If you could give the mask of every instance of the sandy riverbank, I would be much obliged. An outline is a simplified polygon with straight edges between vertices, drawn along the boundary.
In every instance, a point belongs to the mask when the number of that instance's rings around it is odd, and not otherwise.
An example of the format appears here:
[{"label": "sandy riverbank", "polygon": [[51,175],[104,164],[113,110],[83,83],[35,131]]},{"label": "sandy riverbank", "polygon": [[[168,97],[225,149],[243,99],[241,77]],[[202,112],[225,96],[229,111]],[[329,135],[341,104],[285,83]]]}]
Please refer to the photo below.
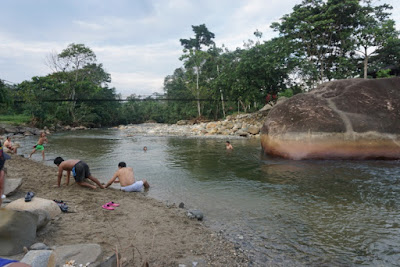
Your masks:
[{"label": "sandy riverbank", "polygon": [[[185,215],[185,211],[176,207],[168,207],[159,201],[146,197],[146,193],[128,193],[113,189],[95,190],[83,188],[74,183],[55,189],[57,169],[16,155],[6,162],[7,174],[6,178],[23,178],[24,182],[16,194],[9,198],[13,200],[22,197],[29,191],[33,191],[39,197],[49,199],[57,199],[67,202],[71,213],[63,213],[38,233],[37,241],[42,242],[50,246],[56,246],[83,243],[97,243],[102,246],[105,256],[111,256],[117,245],[122,258],[125,258],[125,266],[139,266],[146,261],[152,266],[177,266],[181,263],[191,267],[193,262],[198,262],[198,266],[248,266],[247,257],[231,243],[226,241],[220,234],[211,232],[202,222],[190,219]],[[103,210],[100,206],[108,201],[112,201],[122,204],[113,211]]]}]

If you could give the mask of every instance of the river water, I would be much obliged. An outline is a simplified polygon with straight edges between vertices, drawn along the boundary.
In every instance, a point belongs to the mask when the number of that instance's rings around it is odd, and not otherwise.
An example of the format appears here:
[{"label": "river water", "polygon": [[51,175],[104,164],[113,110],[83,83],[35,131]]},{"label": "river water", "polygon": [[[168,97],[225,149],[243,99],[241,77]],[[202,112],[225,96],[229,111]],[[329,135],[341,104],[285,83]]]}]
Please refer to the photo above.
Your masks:
[{"label": "river water", "polygon": [[[213,230],[221,232],[249,255],[254,266],[400,266],[400,161],[342,161],[320,160],[294,161],[264,156],[258,140],[232,139],[233,151],[225,150],[225,139],[154,136],[128,136],[119,130],[91,130],[61,133],[49,136],[45,164],[52,165],[52,161],[57,155],[67,159],[80,159],[87,162],[93,175],[106,183],[116,170],[118,162],[123,161],[133,168],[137,179],[146,178],[150,184],[149,196],[171,204],[183,202],[186,208],[201,210],[205,215],[205,221]],[[28,137],[22,141],[19,153],[28,154],[38,137]],[[41,161],[41,154],[35,153],[33,160]],[[143,151],[144,146],[148,146],[148,152]]]}]

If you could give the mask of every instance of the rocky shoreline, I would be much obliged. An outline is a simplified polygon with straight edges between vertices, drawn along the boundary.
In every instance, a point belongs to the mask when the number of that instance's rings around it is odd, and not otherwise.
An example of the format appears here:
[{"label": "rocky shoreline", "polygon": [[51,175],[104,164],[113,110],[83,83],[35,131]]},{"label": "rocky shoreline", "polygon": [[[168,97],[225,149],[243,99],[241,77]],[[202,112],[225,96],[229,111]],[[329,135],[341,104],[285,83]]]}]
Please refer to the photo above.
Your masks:
[{"label": "rocky shoreline", "polygon": [[[197,122],[193,120],[181,120],[174,124],[152,123],[137,124],[121,125],[112,128],[118,129],[126,132],[127,136],[136,134],[149,135],[163,135],[186,136],[206,137],[249,138],[259,138],[261,129],[271,106],[267,105],[267,108],[255,113],[251,113],[232,115],[228,116],[223,120],[207,122]],[[48,134],[61,131],[76,131],[90,129],[84,126],[73,127],[69,126],[57,127],[57,131],[54,127],[41,129],[25,126],[13,126],[5,124],[0,124],[0,140],[4,140],[6,136],[10,136],[15,140],[23,138],[26,136],[38,135],[42,132]]]},{"label": "rocky shoreline", "polygon": [[262,126],[268,113],[268,109],[267,111],[260,111],[255,113],[241,114],[229,116],[224,120],[216,121],[195,123],[194,121],[183,120],[179,121],[175,124],[167,124],[151,123],[122,125],[113,128],[126,132],[127,136],[132,136],[136,134],[147,135],[163,135],[209,137],[214,137],[239,138],[243,137],[248,138],[259,138]]}]

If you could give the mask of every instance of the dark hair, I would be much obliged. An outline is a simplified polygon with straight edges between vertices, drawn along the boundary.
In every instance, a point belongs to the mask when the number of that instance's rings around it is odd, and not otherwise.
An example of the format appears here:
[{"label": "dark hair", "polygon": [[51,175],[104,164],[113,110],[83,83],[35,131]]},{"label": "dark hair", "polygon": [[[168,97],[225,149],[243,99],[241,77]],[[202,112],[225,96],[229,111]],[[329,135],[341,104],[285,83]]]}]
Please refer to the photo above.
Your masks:
[{"label": "dark hair", "polygon": [[120,162],[118,165],[118,167],[126,167],[126,163],[124,162]]},{"label": "dark hair", "polygon": [[230,141],[226,141],[226,143],[230,143]]},{"label": "dark hair", "polygon": [[64,160],[62,157],[56,157],[54,160],[54,164],[58,165],[62,163]]}]

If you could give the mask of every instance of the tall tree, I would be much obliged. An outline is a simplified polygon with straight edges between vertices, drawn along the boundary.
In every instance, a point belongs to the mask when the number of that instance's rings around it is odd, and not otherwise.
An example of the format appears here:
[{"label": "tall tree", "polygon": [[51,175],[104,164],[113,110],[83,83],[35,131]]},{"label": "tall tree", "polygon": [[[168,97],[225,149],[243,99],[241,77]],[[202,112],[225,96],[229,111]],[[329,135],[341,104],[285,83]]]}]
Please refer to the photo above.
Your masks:
[{"label": "tall tree", "polygon": [[195,38],[185,39],[180,39],[181,44],[184,48],[184,55],[181,56],[180,60],[184,61],[185,68],[189,71],[188,73],[191,77],[193,73],[195,78],[194,84],[193,82],[191,87],[195,88],[195,97],[197,98],[197,102],[198,116],[201,117],[200,92],[200,77],[203,66],[209,56],[206,52],[201,50],[202,46],[209,47],[215,45],[214,41],[211,39],[215,38],[214,33],[210,32],[205,25],[206,24],[202,24],[198,26],[191,26],[195,34]]},{"label": "tall tree", "polygon": [[356,51],[362,55],[363,59],[363,76],[365,80],[367,78],[369,58],[383,48],[391,40],[397,37],[398,33],[395,29],[395,24],[393,20],[389,19],[390,14],[386,11],[392,9],[392,6],[386,4],[377,6],[374,7],[371,0],[364,0],[364,5],[360,6],[357,16],[359,20],[359,25],[353,34],[356,44]]},{"label": "tall tree", "polygon": [[292,13],[282,17],[280,23],[274,23],[270,26],[276,31],[279,31],[280,36],[292,41],[295,44],[293,54],[307,63],[315,69],[310,72],[317,75],[311,79],[321,81],[333,78],[332,72],[336,71],[337,66],[335,63],[338,57],[344,58],[352,46],[351,41],[349,37],[357,23],[357,21],[353,14],[356,12],[359,5],[358,0],[330,0],[326,1],[320,0],[305,0],[300,4],[295,6]]},{"label": "tall tree", "polygon": [[96,73],[98,74],[102,66],[95,66],[96,56],[91,49],[82,44],[76,44],[72,43],[59,54],[50,54],[47,60],[47,64],[53,71],[57,75],[59,79],[66,83],[65,89],[67,90],[68,98],[72,100],[69,111],[70,115],[75,122],[78,119],[75,117],[76,93],[80,85],[79,83],[83,81],[94,73],[89,70],[97,69]]}]

